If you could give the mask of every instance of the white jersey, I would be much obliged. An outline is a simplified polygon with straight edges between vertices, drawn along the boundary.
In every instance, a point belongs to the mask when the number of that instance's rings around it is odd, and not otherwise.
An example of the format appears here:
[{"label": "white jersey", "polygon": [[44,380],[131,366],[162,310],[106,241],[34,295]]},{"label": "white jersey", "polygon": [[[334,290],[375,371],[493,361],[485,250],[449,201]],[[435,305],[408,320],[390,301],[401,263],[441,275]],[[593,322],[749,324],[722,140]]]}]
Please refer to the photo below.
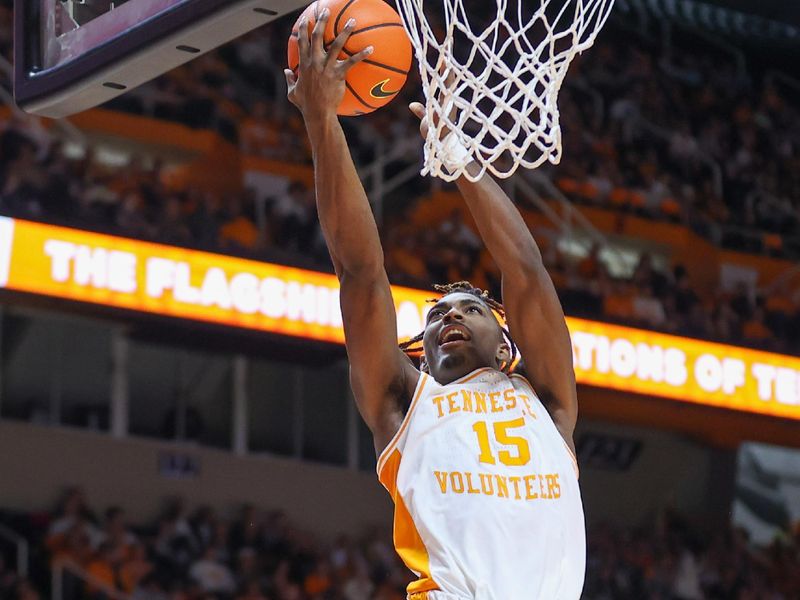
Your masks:
[{"label": "white jersey", "polygon": [[419,579],[408,586],[410,600],[575,600],[580,597],[584,580],[586,552],[584,519],[574,456],[526,379],[518,375],[507,376],[496,369],[482,368],[448,385],[440,385],[431,377],[422,373],[409,409],[399,430],[378,459],[378,477],[395,501],[394,538],[398,554]]}]

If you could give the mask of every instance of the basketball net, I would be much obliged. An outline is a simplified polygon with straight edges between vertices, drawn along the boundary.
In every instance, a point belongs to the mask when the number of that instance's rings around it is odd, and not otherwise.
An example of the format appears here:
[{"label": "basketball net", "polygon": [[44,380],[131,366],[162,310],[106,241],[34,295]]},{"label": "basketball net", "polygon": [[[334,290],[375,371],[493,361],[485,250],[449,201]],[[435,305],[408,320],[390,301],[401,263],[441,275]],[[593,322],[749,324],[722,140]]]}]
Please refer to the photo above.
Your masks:
[{"label": "basketball net", "polygon": [[[496,0],[496,11],[490,0],[397,0],[398,9],[415,48],[425,96],[429,127],[425,143],[425,162],[422,172],[451,182],[463,175],[475,182],[488,171],[500,178],[509,177],[521,166],[532,170],[547,161],[557,165],[561,158],[561,136],[557,96],[572,59],[591,46],[610,13],[614,0]],[[467,166],[474,161],[479,168],[468,174]],[[480,24],[474,31],[469,21]]]}]

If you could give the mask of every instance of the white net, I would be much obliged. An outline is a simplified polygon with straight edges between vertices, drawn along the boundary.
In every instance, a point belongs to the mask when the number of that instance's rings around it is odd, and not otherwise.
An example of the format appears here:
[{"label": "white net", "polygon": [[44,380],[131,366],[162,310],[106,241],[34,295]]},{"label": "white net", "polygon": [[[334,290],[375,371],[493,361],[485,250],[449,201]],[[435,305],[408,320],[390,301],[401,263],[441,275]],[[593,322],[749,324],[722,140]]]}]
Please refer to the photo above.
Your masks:
[{"label": "white net", "polygon": [[[572,59],[591,46],[610,13],[614,0],[446,0],[397,0],[398,8],[415,47],[421,75],[430,127],[425,144],[425,163],[422,172],[450,181],[464,175],[474,181],[489,171],[501,179],[511,176],[519,166],[532,169],[548,161],[556,165],[561,159],[561,137],[557,96]],[[480,170],[466,169],[473,160]]]}]

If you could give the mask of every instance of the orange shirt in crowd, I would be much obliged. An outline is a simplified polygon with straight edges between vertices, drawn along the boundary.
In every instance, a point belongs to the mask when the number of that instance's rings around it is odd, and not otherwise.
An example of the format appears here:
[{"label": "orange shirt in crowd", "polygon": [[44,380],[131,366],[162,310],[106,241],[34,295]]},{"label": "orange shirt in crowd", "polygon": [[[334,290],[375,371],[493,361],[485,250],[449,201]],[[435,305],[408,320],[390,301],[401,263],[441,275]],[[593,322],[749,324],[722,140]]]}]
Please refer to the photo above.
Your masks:
[{"label": "orange shirt in crowd", "polygon": [[47,536],[46,545],[51,554],[51,562],[54,564],[63,560],[69,560],[80,565],[84,564],[87,560],[91,553],[88,537],[84,535],[73,532],[65,534],[58,534]]},{"label": "orange shirt in crowd", "polygon": [[673,198],[665,198],[661,203],[661,208],[662,212],[666,215],[675,217],[680,216],[681,212],[681,207],[677,200]]},{"label": "orange shirt in crowd", "polygon": [[633,313],[633,296],[626,290],[615,290],[605,296],[604,301],[604,311],[606,316],[617,319],[629,319]]},{"label": "orange shirt in crowd", "polygon": [[119,577],[122,588],[126,593],[132,593],[140,581],[150,573],[153,569],[153,564],[145,560],[134,559],[124,563],[120,569]]},{"label": "orange shirt in crowd", "polygon": [[609,195],[609,199],[612,205],[617,207],[621,207],[629,203],[630,199],[631,191],[626,188],[622,187],[615,187]]},{"label": "orange shirt in crowd", "polygon": [[239,216],[223,225],[220,229],[220,240],[223,246],[227,242],[231,242],[243,248],[254,249],[257,247],[259,240],[259,231],[253,222],[243,216]]},{"label": "orange shirt in crowd", "polygon": [[[92,577],[95,582],[102,583],[112,588],[116,588],[116,582],[114,570],[111,564],[101,558],[95,558],[87,565],[87,571]],[[90,594],[95,594],[98,590],[98,586],[89,583],[87,584]]]},{"label": "orange shirt in crowd", "polygon": [[422,280],[426,279],[428,274],[425,262],[416,254],[402,247],[396,247],[390,251],[390,262],[404,273],[411,277]]},{"label": "orange shirt in crowd", "polygon": [[322,594],[330,588],[332,584],[331,580],[327,575],[323,575],[312,573],[306,577],[304,584],[305,593],[313,597]]},{"label": "orange shirt in crowd", "polygon": [[599,259],[591,254],[583,258],[578,264],[577,271],[581,278],[587,281],[596,279],[599,274]]},{"label": "orange shirt in crowd", "polygon": [[749,319],[743,326],[742,333],[746,340],[747,339],[756,342],[761,342],[769,340],[772,336],[771,332],[759,319]]},{"label": "orange shirt in crowd", "polygon": [[592,201],[596,201],[599,197],[599,191],[596,185],[589,181],[586,181],[579,185],[579,190],[578,194],[582,197],[588,200]]},{"label": "orange shirt in crowd", "polygon": [[796,311],[796,307],[788,297],[780,294],[772,294],[766,298],[765,307],[768,312],[781,313],[791,317]]},{"label": "orange shirt in crowd", "polygon": [[575,194],[579,192],[581,186],[580,182],[576,180],[569,177],[561,177],[556,180],[557,187],[564,193],[567,194]]}]

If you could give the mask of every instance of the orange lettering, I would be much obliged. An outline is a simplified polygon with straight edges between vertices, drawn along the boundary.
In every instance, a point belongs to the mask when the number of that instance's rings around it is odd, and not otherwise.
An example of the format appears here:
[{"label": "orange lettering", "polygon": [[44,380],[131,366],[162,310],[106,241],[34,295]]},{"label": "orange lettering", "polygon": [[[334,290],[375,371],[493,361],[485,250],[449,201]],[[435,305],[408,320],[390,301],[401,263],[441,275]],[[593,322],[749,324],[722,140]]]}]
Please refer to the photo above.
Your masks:
[{"label": "orange lettering", "polygon": [[521,478],[516,476],[509,476],[509,480],[514,484],[515,491],[515,495],[516,499],[521,499],[520,491],[519,490],[519,484],[521,480]]},{"label": "orange lettering", "polygon": [[462,474],[459,472],[451,472],[450,477],[451,489],[456,493],[461,495],[464,491],[464,484]]},{"label": "orange lettering", "polygon": [[559,474],[554,474],[553,476],[554,490],[554,498],[558,499],[559,498],[561,497],[561,489],[559,481]]},{"label": "orange lettering", "polygon": [[461,391],[463,402],[463,411],[468,412],[473,412],[472,397],[472,392],[468,390],[462,389]]},{"label": "orange lettering", "polygon": [[505,498],[509,497],[508,485],[506,476],[495,475],[497,486],[497,496]]},{"label": "orange lettering", "polygon": [[453,392],[449,394],[448,393],[447,397],[449,412],[450,414],[461,411],[460,407],[457,406],[454,399],[458,394],[458,392]]},{"label": "orange lettering", "polygon": [[435,476],[440,486],[442,494],[445,494],[447,490],[447,480],[448,472],[434,471]]},{"label": "orange lettering", "polygon": [[497,403],[497,400],[501,394],[500,392],[491,392],[489,396],[492,412],[500,412],[504,409]]},{"label": "orange lettering", "polygon": [[490,496],[494,495],[494,487],[491,474],[480,473],[479,477],[481,485],[481,490],[484,495]]},{"label": "orange lettering", "polygon": [[437,405],[438,413],[438,417],[440,418],[444,416],[444,413],[442,407],[442,403],[445,397],[441,396],[437,396],[432,399],[433,402]]},{"label": "orange lettering", "polygon": [[522,401],[525,406],[527,414],[531,415],[535,419],[537,418],[535,413],[532,409],[530,405],[529,398],[527,395],[522,394],[518,394],[518,396]]},{"label": "orange lettering", "polygon": [[467,492],[470,494],[476,494],[481,493],[479,489],[474,487],[472,481],[472,473],[466,471],[465,475],[467,482]]},{"label": "orange lettering", "polygon": [[546,474],[545,478],[547,482],[548,494],[548,498],[556,498],[554,493],[555,483],[555,475],[551,474]]},{"label": "orange lettering", "polygon": [[475,391],[474,395],[477,413],[487,413],[487,403],[486,394],[481,392]]},{"label": "orange lettering", "polygon": [[540,490],[540,494],[542,498],[546,498],[548,497],[545,492],[545,489],[543,485],[543,478],[541,474],[539,474],[538,477],[539,484]]},{"label": "orange lettering", "polygon": [[533,491],[533,483],[537,477],[534,475],[529,475],[524,477],[525,484],[526,488],[526,499],[530,500],[538,498],[538,494]]},{"label": "orange lettering", "polygon": [[505,390],[504,394],[505,404],[505,410],[511,410],[515,408],[517,403],[513,387]]}]

